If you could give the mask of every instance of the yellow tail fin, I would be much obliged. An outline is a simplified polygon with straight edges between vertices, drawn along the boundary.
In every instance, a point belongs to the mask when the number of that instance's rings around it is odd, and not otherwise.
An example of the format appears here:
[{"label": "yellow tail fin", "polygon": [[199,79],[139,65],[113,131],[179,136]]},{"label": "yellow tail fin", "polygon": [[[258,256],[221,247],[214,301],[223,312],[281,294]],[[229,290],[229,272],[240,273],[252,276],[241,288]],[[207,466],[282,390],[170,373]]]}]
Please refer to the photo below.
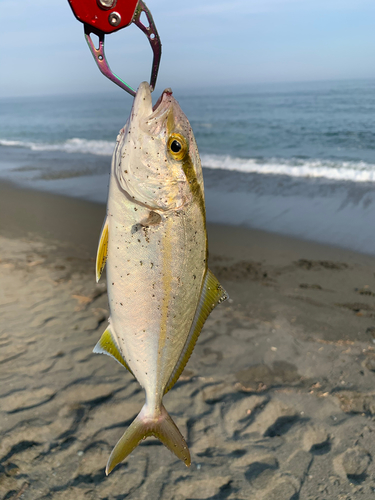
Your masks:
[{"label": "yellow tail fin", "polygon": [[190,454],[186,443],[182,435],[165,408],[161,406],[159,415],[150,416],[147,411],[146,406],[144,406],[141,411],[120,439],[113,450],[109,458],[106,469],[106,476],[136,448],[143,439],[150,436],[154,436],[160,440],[165,446],[188,466],[191,464]]}]

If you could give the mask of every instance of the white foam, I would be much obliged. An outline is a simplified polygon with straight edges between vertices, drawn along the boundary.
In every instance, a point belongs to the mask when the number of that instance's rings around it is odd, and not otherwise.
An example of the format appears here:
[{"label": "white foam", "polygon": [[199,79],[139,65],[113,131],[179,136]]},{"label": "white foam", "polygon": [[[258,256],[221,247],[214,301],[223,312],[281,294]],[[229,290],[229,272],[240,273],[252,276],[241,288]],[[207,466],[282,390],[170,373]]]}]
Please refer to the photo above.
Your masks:
[{"label": "white foam", "polygon": [[103,156],[111,156],[113,153],[115,141],[91,140],[77,138],[73,138],[61,143],[52,144],[31,142],[12,140],[0,140],[0,146],[21,147],[30,149],[36,151],[62,151],[70,153],[86,153]]},{"label": "white foam", "polygon": [[[375,182],[375,164],[363,162],[346,161],[314,160],[281,159],[277,158],[265,160],[251,158],[245,159],[220,155],[209,155],[203,154],[201,157],[203,166],[207,168],[219,169],[251,173],[285,175],[293,177],[322,178],[341,181],[364,182]],[[0,139],[0,146],[28,148],[35,151],[63,151],[69,153],[82,153],[103,156],[111,156],[114,149],[115,141],[92,140],[73,138],[61,143],[52,144]]]},{"label": "white foam", "polygon": [[231,170],[247,173],[252,173],[286,175],[294,177],[321,178],[344,181],[361,182],[375,182],[375,164],[370,164],[363,162],[346,161],[312,160],[299,160],[271,159],[264,161],[253,159],[247,159],[235,158],[230,156],[208,155],[201,155],[202,165],[207,168]]}]

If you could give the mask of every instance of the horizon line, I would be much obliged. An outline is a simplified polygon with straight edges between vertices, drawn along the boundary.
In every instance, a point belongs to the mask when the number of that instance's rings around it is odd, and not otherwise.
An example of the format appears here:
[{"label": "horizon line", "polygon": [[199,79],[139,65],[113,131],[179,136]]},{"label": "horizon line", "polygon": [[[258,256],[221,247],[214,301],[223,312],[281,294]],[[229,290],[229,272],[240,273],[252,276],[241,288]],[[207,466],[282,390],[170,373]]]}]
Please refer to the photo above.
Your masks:
[{"label": "horizon line", "polygon": [[[226,88],[230,94],[230,89],[243,88],[247,86],[254,87],[267,85],[271,86],[278,85],[289,85],[325,83],[354,82],[366,82],[375,81],[375,77],[360,78],[336,78],[308,80],[289,80],[249,82],[230,84],[225,83],[219,84],[207,84],[200,87],[196,85],[185,86],[176,84],[175,89],[180,92],[183,91],[185,92],[191,90],[195,95],[200,88],[204,93],[222,91]],[[115,86],[110,93],[108,90],[94,91],[86,91],[62,92],[52,93],[46,92],[31,94],[12,94],[0,96],[0,101],[8,99],[25,98],[57,97],[80,96],[84,95],[88,96],[103,95],[111,95],[119,92],[123,92],[123,90]]]}]

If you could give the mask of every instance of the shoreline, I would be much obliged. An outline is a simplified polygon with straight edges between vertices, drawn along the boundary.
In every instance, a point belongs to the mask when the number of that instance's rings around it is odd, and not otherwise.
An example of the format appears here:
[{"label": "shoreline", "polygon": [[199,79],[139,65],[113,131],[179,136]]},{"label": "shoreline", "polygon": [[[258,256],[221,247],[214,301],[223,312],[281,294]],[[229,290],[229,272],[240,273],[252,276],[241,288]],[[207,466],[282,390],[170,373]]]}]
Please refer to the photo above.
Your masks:
[{"label": "shoreline", "polygon": [[[47,239],[57,240],[77,246],[95,257],[98,239],[106,211],[106,204],[81,198],[48,192],[44,190],[22,187],[10,181],[0,180],[0,232],[7,236],[14,237],[20,237],[31,234]],[[303,252],[307,255],[317,252],[321,255],[329,254],[331,258],[350,259],[356,259],[356,255],[371,259],[375,258],[373,254],[350,249],[337,245],[329,244],[245,225],[235,225],[217,222],[207,222],[208,234],[214,245],[219,239],[218,234],[222,231],[228,231],[232,232],[232,238],[243,239],[244,243],[240,245],[258,253],[259,244],[253,244],[254,239],[252,233],[256,234],[255,241],[260,239],[262,248],[258,258],[263,254],[263,247],[269,245],[269,257],[274,249],[273,238],[277,239],[282,246],[296,247],[296,256],[299,252]],[[232,251],[226,241],[222,241],[227,253]]]},{"label": "shoreline", "polygon": [[[375,256],[375,233],[373,229],[373,221],[375,217],[375,184],[369,183],[341,182],[317,178],[300,178],[273,174],[245,173],[231,170],[204,168],[205,190],[207,221],[211,223],[246,227],[349,249]],[[8,180],[19,184],[15,189],[27,189],[102,203],[106,202],[108,187],[109,158],[86,154],[35,151],[25,155]]]}]

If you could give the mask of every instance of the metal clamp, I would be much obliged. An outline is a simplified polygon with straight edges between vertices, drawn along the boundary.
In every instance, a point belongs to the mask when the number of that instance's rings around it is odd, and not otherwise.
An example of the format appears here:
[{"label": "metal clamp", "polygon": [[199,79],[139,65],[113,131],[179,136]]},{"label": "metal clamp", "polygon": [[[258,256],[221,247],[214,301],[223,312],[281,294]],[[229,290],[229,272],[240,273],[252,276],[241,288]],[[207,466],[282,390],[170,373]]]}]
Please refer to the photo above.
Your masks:
[{"label": "metal clamp", "polygon": [[[130,18],[121,17],[120,5],[116,4],[116,0],[97,0],[95,7],[101,15],[107,12],[105,19],[95,15],[88,15],[88,7],[84,4],[77,3],[77,0],[68,0],[77,19],[84,23],[84,32],[87,43],[99,69],[106,77],[133,96],[135,96],[136,91],[124,81],[111,71],[105,55],[104,46],[105,34],[110,33],[130,24],[129,22]],[[151,92],[155,88],[161,57],[161,42],[152,15],[143,0],[139,0],[136,7],[131,21],[135,24],[145,33],[147,37],[153,52],[153,62],[151,72],[150,82]],[[91,37],[91,32],[99,37],[99,46],[97,49]],[[142,12],[144,12],[148,22],[148,26],[145,26],[140,19]],[[86,7],[85,11],[77,11],[84,6]],[[113,10],[108,13],[109,9]]]}]

